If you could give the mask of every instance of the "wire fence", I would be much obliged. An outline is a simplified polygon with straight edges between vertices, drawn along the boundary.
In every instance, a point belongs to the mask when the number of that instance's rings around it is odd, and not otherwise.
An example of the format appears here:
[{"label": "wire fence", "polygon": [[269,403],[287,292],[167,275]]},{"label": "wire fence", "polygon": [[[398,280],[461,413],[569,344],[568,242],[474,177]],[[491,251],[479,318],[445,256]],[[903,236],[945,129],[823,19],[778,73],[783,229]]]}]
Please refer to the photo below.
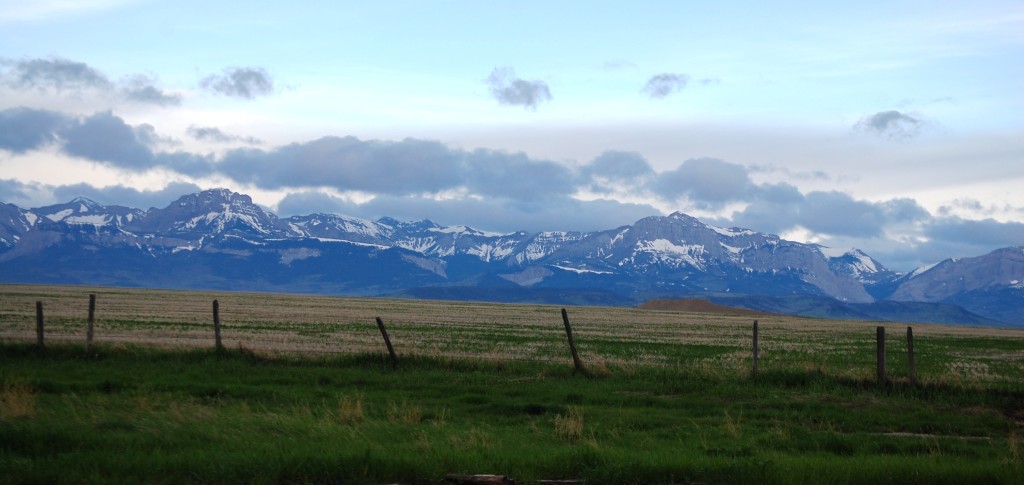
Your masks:
[{"label": "wire fence", "polygon": [[[96,295],[92,342],[96,345],[142,345],[175,348],[211,348],[216,345],[213,300],[217,299],[221,346],[264,355],[297,354],[326,355],[389,354],[375,319],[382,318],[398,359],[411,356],[492,361],[520,361],[574,364],[559,307],[292,295],[141,290],[108,288],[0,286],[0,341],[37,341],[37,301],[42,307],[44,343],[87,343],[90,295]],[[594,371],[630,372],[642,367],[667,367],[705,375],[724,377],[757,373],[825,374],[864,380],[883,379],[910,381],[911,367],[906,325],[867,322],[818,320],[772,315],[758,317],[616,308],[570,307],[568,313],[582,365]],[[918,382],[985,383],[1018,386],[1024,383],[1024,330],[932,325],[913,326],[914,376]],[[879,325],[886,329],[885,355],[880,362],[876,333]],[[753,332],[755,318],[759,332],[755,360]],[[880,375],[879,362],[886,366]]]}]

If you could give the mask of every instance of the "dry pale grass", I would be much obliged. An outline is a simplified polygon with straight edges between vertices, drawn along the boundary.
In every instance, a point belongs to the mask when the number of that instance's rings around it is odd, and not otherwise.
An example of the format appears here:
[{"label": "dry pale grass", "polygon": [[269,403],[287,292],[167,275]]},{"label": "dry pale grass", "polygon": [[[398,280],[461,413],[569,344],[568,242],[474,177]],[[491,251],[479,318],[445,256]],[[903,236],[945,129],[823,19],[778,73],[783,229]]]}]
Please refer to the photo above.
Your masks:
[{"label": "dry pale grass", "polygon": [[0,420],[6,420],[14,418],[20,418],[31,417],[35,414],[37,397],[33,389],[27,385],[7,383],[0,392]]},{"label": "dry pale grass", "polygon": [[[44,301],[47,341],[84,343],[89,293],[97,294],[96,342],[100,344],[140,344],[179,348],[213,347],[212,300],[218,299],[224,346],[244,348],[259,355],[327,353],[385,353],[385,349],[374,319],[383,318],[398,355],[506,361],[515,360],[569,362],[559,307],[544,305],[501,304],[224,292],[176,291],[60,286],[0,285],[0,340],[27,341],[35,340],[35,301]],[[598,363],[607,370],[683,364],[723,375],[749,371],[752,316],[732,314],[644,310],[632,308],[571,307],[568,312],[584,364]],[[758,316],[762,369],[770,369],[774,358],[812,369],[870,376],[873,361],[834,364],[873,346],[875,322],[824,320],[771,315]],[[997,360],[1024,364],[1024,351],[1004,351],[957,356],[957,365],[935,370],[954,373],[956,381],[1021,379],[1015,372],[995,371],[988,366]],[[914,331],[920,350],[926,352],[929,338],[988,338],[1019,341],[1024,350],[1024,330],[914,324]],[[681,363],[679,348],[702,349],[714,347],[716,353]],[[898,350],[905,325],[889,323],[891,348]],[[927,359],[919,356],[919,367],[927,366]]]},{"label": "dry pale grass", "polygon": [[553,423],[556,436],[561,440],[569,442],[578,442],[583,438],[584,422],[584,417],[582,409],[576,406],[571,406],[565,414],[556,415]]},{"label": "dry pale grass", "polygon": [[422,420],[422,412],[419,407],[411,404],[404,400],[400,403],[390,402],[388,406],[387,417],[389,422],[395,424],[419,424]]},{"label": "dry pale grass", "polygon": [[339,402],[337,415],[339,421],[345,424],[352,425],[362,422],[365,418],[363,408],[363,399],[362,394],[354,397],[345,396],[341,398]]}]

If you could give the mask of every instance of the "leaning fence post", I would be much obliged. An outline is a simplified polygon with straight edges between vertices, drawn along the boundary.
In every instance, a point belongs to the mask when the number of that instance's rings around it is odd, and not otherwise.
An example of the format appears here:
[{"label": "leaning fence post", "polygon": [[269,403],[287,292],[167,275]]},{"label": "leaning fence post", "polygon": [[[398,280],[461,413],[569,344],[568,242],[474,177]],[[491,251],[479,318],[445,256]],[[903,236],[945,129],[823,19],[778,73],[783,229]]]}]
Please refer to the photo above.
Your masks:
[{"label": "leaning fence post", "polygon": [[86,345],[87,351],[91,352],[93,350],[94,328],[94,322],[96,299],[96,294],[90,294],[89,298],[88,317],[87,324]]},{"label": "leaning fence post", "polygon": [[44,322],[43,305],[42,301],[36,301],[36,322],[37,344],[38,350],[44,350]]},{"label": "leaning fence post", "polygon": [[876,366],[877,380],[879,384],[888,384],[888,379],[886,365],[885,331],[885,326],[878,326],[876,329]]},{"label": "leaning fence post", "polygon": [[221,333],[221,326],[219,312],[219,302],[215,299],[213,302],[213,315],[215,338],[215,347],[218,352],[225,350],[222,344]]},{"label": "leaning fence post", "polygon": [[758,320],[754,320],[753,323],[752,354],[752,376],[756,376],[758,372],[759,350]]},{"label": "leaning fence post", "polygon": [[907,329],[907,340],[908,362],[908,374],[910,382],[912,385],[916,384],[916,377],[915,360],[912,327],[908,326]]},{"label": "leaning fence post", "polygon": [[383,322],[380,317],[376,317],[376,322],[384,340],[389,354],[389,357],[392,368],[397,367],[397,357]]},{"label": "leaning fence post", "polygon": [[577,349],[574,340],[572,330],[566,310],[562,307],[561,313],[566,333],[574,364],[575,370],[580,372],[586,374],[581,361],[578,355]]}]

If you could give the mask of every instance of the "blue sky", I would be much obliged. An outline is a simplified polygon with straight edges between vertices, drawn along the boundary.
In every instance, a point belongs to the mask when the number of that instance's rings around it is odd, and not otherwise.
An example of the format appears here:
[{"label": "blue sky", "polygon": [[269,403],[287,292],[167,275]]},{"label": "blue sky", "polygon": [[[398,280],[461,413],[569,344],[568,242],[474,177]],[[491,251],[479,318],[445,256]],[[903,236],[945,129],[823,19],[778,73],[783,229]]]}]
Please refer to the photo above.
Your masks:
[{"label": "blue sky", "polygon": [[592,2],[304,2],[298,7],[272,2],[0,1],[0,200],[32,208],[84,195],[106,204],[160,207],[188,191],[221,186],[244,192],[281,215],[326,211],[365,217],[430,218],[442,224],[466,224],[492,231],[613,228],[645,216],[683,211],[715,224],[773,232],[794,240],[863,249],[893,269],[907,270],[948,257],[971,256],[1024,241],[1024,5],[1017,1],[939,2]]}]

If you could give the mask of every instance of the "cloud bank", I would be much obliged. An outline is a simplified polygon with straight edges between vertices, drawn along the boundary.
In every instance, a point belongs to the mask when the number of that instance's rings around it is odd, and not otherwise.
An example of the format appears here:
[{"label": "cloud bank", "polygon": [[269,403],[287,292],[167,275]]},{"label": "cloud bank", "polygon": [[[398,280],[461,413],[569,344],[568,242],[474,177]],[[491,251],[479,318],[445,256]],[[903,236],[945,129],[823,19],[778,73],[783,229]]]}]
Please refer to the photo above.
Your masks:
[{"label": "cloud bank", "polygon": [[[759,183],[751,176],[769,169],[762,166],[747,166],[709,157],[682,160],[673,168],[657,171],[639,152],[607,151],[584,163],[572,164],[533,158],[524,153],[485,149],[465,150],[436,141],[411,138],[395,141],[332,137],[268,148],[233,148],[216,155],[180,151],[150,125],[133,125],[108,111],[81,117],[45,110],[14,108],[0,111],[0,150],[17,155],[46,149],[132,173],[143,173],[155,169],[176,173],[188,180],[226,180],[239,186],[286,194],[277,207],[282,215],[337,212],[373,219],[386,216],[409,220],[429,218],[444,224],[467,224],[494,231],[604,230],[663,212],[658,207],[719,214],[705,219],[712,224],[783,234],[799,232],[811,240],[835,247],[860,247],[894,268],[905,270],[951,256],[975,256],[999,247],[1024,243],[1024,224],[959,218],[950,211],[931,214],[912,198],[866,201],[838,191],[803,191],[788,183]],[[54,187],[8,180],[0,182],[0,198],[14,202],[52,198],[59,201],[83,195],[104,203],[161,206],[160,202],[200,188],[196,182],[178,181],[157,192],[143,192],[119,186],[96,188],[83,184]],[[214,142],[244,141],[213,128],[191,126],[189,136]]]}]

